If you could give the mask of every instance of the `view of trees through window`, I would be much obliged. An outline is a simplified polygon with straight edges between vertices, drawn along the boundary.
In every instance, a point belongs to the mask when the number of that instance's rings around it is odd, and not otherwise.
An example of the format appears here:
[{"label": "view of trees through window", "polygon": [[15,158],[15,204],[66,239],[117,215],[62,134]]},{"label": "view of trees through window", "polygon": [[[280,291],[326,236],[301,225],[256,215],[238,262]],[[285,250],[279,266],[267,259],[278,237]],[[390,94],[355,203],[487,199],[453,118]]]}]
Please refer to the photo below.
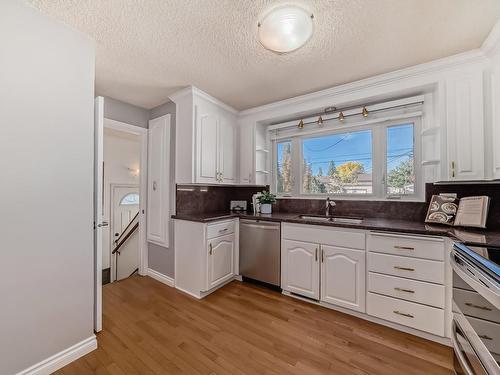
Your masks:
[{"label": "view of trees through window", "polygon": [[393,126],[387,128],[387,182],[387,193],[392,194],[405,195],[414,193],[415,183],[414,160],[414,133],[413,124],[407,124],[403,125]]},{"label": "view of trees through window", "polygon": [[[300,168],[300,193],[305,194],[373,194],[373,168],[372,129],[353,132],[327,135],[319,137],[301,139],[302,157]],[[386,172],[386,193],[391,194],[413,194],[415,185],[413,123],[395,126],[387,127]],[[293,175],[292,144],[291,140],[277,143],[277,154],[276,187],[277,193],[293,193],[296,180]]]}]

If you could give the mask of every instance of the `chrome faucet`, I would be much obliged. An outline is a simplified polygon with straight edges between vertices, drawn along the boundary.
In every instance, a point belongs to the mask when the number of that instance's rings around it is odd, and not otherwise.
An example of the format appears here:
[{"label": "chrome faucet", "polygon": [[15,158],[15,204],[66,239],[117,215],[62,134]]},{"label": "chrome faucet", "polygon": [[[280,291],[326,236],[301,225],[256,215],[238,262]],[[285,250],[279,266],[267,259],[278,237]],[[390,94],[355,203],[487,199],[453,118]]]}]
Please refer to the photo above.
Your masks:
[{"label": "chrome faucet", "polygon": [[332,213],[333,209],[336,205],[336,203],[328,197],[327,196],[326,203],[326,211],[325,215],[328,216],[332,216]]}]

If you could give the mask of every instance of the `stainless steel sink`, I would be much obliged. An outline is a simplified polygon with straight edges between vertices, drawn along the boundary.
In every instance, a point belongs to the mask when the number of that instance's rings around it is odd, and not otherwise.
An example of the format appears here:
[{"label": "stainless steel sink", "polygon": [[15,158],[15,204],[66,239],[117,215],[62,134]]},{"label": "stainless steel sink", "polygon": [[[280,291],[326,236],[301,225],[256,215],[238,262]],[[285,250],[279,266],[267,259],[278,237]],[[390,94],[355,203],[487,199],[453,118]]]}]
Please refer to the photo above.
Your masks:
[{"label": "stainless steel sink", "polygon": [[299,218],[301,219],[313,221],[326,222],[340,223],[351,224],[360,224],[363,222],[363,218],[353,217],[348,217],[334,216],[328,217],[330,216],[310,215],[300,215]]}]

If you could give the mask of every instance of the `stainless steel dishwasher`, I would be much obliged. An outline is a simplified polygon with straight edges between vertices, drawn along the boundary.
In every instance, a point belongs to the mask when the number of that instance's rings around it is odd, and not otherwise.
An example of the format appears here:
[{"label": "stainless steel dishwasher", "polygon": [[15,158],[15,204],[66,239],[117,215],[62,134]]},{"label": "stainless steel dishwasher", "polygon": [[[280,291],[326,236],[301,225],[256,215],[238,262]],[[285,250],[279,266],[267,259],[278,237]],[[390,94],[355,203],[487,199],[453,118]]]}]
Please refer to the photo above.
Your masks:
[{"label": "stainless steel dishwasher", "polygon": [[240,273],[244,278],[248,278],[279,287],[281,279],[280,276],[280,223],[258,220],[252,220],[242,219],[240,222],[240,249],[239,254]]}]

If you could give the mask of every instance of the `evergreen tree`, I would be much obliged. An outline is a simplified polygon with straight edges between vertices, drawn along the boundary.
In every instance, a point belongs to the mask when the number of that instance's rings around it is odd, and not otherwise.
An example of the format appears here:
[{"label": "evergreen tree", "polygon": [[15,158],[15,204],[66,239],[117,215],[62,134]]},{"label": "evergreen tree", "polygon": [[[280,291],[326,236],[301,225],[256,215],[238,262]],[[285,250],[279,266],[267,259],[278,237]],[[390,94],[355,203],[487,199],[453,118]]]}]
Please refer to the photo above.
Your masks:
[{"label": "evergreen tree", "polygon": [[407,193],[407,187],[413,187],[414,182],[415,178],[414,173],[414,162],[413,157],[409,157],[409,158],[400,163],[400,164],[389,172],[387,177],[388,187],[394,189],[393,193],[400,193],[402,194]]},{"label": "evergreen tree", "polygon": [[304,158],[303,161],[303,191],[307,193],[311,193],[311,186],[313,177],[312,174],[312,167]]}]

